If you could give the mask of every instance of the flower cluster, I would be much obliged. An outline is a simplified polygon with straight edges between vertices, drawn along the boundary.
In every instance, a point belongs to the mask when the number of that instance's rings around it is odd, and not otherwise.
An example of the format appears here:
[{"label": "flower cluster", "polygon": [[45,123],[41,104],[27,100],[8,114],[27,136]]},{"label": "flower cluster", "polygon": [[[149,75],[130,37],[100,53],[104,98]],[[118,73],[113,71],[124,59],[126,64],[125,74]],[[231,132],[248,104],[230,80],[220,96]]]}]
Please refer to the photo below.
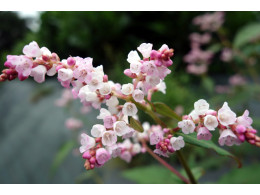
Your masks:
[{"label": "flower cluster", "polygon": [[233,144],[239,145],[245,141],[260,147],[260,138],[256,135],[257,131],[252,127],[253,120],[249,116],[249,112],[247,109],[242,116],[237,117],[235,113],[229,107],[227,102],[224,103],[222,107],[217,111],[209,109],[209,104],[205,100],[201,99],[194,103],[194,110],[188,115],[183,116],[183,120],[178,123],[178,127],[181,128],[183,133],[186,134],[192,133],[195,131],[197,134],[197,140],[211,140],[212,136],[211,132],[218,128],[220,133],[219,142],[221,146],[225,145],[230,146],[235,145]]},{"label": "flower cluster", "polygon": [[[87,170],[102,166],[108,161],[113,158],[119,157],[129,163],[134,155],[148,151],[145,143],[155,146],[154,153],[164,157],[167,157],[185,146],[184,138],[175,134],[180,128],[185,135],[196,131],[198,140],[210,140],[212,136],[211,132],[218,128],[220,132],[219,144],[230,146],[234,144],[240,144],[245,141],[260,147],[260,139],[256,134],[256,130],[252,128],[252,120],[247,109],[243,115],[239,117],[229,108],[227,103],[224,103],[223,107],[217,111],[209,110],[209,104],[204,100],[200,100],[195,102],[193,111],[188,115],[183,116],[183,120],[178,123],[178,127],[170,129],[162,125],[151,125],[146,122],[142,125],[143,132],[139,132],[138,109],[139,107],[151,115],[157,117],[151,101],[152,94],[158,90],[165,94],[166,86],[163,79],[172,72],[169,68],[173,63],[171,59],[174,51],[164,44],[159,50],[153,50],[153,45],[149,43],[142,43],[137,49],[142,55],[142,59],[139,55],[137,51],[131,51],[128,55],[127,61],[130,63],[130,68],[125,70],[123,73],[132,79],[132,83],[123,84],[115,83],[109,80],[107,75],[104,73],[102,65],[94,67],[92,58],[71,57],[61,60],[56,53],[52,53],[45,47],[40,48],[36,42],[32,42],[25,46],[23,50],[24,55],[8,55],[5,65],[8,68],[3,70],[0,76],[0,81],[12,80],[18,77],[22,81],[32,76],[36,82],[41,83],[45,81],[45,75],[52,76],[57,75],[57,79],[66,90],[63,93],[61,98],[56,101],[56,105],[61,106],[68,106],[72,100],[78,98],[81,102],[83,106],[82,112],[89,112],[91,108],[99,109],[100,113],[97,117],[101,122],[92,126],[90,132],[91,136],[85,133],[81,134],[79,150],[85,160],[84,166]],[[194,48],[191,54],[185,57],[186,61],[192,64],[207,64],[212,55],[208,52],[204,52],[200,50],[199,45],[210,42],[210,34],[201,35],[197,34],[192,34],[191,38]],[[83,126],[83,122],[74,118],[70,118],[65,122],[68,129],[78,129]],[[130,122],[134,120],[135,126]],[[124,103],[120,104],[120,98]],[[106,105],[105,109],[102,105]]]}]

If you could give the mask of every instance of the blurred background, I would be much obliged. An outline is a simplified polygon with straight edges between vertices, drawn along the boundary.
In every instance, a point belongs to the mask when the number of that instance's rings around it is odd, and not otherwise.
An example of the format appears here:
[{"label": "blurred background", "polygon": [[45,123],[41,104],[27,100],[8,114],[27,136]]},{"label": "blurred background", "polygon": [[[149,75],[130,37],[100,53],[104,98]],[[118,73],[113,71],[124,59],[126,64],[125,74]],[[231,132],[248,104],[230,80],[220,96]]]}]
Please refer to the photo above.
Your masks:
[{"label": "blurred background", "polygon": [[[4,69],[4,64],[7,54],[20,55],[25,45],[34,40],[38,43],[40,47],[45,46],[65,59],[69,56],[93,57],[95,66],[102,64],[110,79],[116,82],[126,83],[131,81],[122,73],[129,65],[126,60],[129,51],[135,49],[142,43],[153,43],[155,50],[165,43],[175,50],[173,60],[172,73],[166,77],[167,90],[165,95],[159,92],[153,96],[153,101],[162,101],[168,105],[180,114],[188,114],[193,108],[193,103],[200,98],[206,99],[210,104],[212,108],[219,109],[226,100],[230,106],[240,117],[247,108],[254,120],[253,127],[260,130],[260,12],[104,12],[0,12],[0,70]],[[0,183],[180,183],[176,178],[147,154],[134,157],[133,161],[129,164],[119,159],[114,159],[108,162],[104,167],[90,171],[85,171],[81,157],[78,151],[78,136],[84,130],[88,132],[97,121],[96,117],[98,112],[94,110],[88,113],[80,108],[80,101],[71,101],[70,96],[62,88],[55,78],[48,77],[44,84],[37,84],[31,79],[21,82],[17,80],[0,84]],[[246,143],[239,146],[234,146],[226,149],[240,158],[243,164],[243,169],[238,169],[233,159],[219,156],[212,151],[188,145],[184,149],[184,154],[189,164],[195,171],[200,183],[260,183],[260,149]],[[168,161],[178,169],[182,168],[173,154]],[[70,127],[71,117],[78,120],[78,127]],[[141,121],[151,120],[145,116],[141,115]],[[215,132],[214,140],[217,144],[218,132]]]}]

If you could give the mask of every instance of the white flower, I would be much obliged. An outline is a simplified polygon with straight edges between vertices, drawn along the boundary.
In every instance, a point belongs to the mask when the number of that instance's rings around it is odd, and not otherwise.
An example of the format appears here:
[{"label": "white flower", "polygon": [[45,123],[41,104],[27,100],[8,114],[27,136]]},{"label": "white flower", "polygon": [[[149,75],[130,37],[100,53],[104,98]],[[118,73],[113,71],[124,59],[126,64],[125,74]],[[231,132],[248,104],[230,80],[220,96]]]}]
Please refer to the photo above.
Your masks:
[{"label": "white flower", "polygon": [[133,143],[132,151],[135,155],[136,154],[140,153],[142,148],[140,144],[139,143],[135,143],[134,145]]},{"label": "white flower", "polygon": [[108,116],[111,116],[111,114],[107,109],[103,108],[101,108],[100,111],[100,113],[97,117],[97,119],[103,119]]},{"label": "white flower", "polygon": [[106,82],[107,83],[102,83],[100,87],[99,91],[101,95],[107,95],[111,93],[111,89],[110,84]]},{"label": "white flower", "polygon": [[41,49],[40,49],[42,53],[42,55],[49,56],[51,56],[51,53],[49,49],[45,47],[41,47]]},{"label": "white flower", "polygon": [[216,117],[212,115],[208,115],[204,118],[204,122],[205,128],[206,126],[208,130],[215,130],[215,129],[218,125],[218,121]]},{"label": "white flower", "polygon": [[141,89],[136,89],[135,91],[134,89],[133,95],[132,93],[133,98],[136,102],[140,102],[143,101],[144,97],[144,95],[143,91],[139,90]]},{"label": "white flower", "polygon": [[123,114],[129,116],[133,116],[137,114],[137,109],[135,105],[135,104],[128,102],[126,103],[125,103],[122,110]]},{"label": "white flower", "polygon": [[101,137],[102,135],[106,130],[106,129],[103,125],[99,124],[97,124],[93,126],[91,130],[91,135],[94,137]]},{"label": "white flower", "polygon": [[236,119],[236,115],[229,107],[227,102],[225,102],[222,107],[223,108],[219,109],[218,114],[218,119],[221,124],[225,126],[227,126],[235,123]]},{"label": "white flower", "polygon": [[118,114],[119,111],[117,107],[115,106],[109,106],[108,108],[109,112],[113,115]]},{"label": "white flower", "polygon": [[159,84],[160,82],[160,78],[157,76],[146,76],[146,82],[149,84],[154,87],[155,86]]},{"label": "white flower", "polygon": [[116,96],[112,96],[112,97],[109,98],[111,99],[106,100],[106,105],[109,107],[116,107],[119,103],[118,98]]},{"label": "white flower", "polygon": [[164,94],[166,94],[166,85],[164,81],[160,80],[160,83],[155,87]]},{"label": "white flower", "polygon": [[48,77],[49,76],[53,76],[57,73],[56,68],[57,64],[53,64],[52,67],[53,68],[50,68],[47,72]]},{"label": "white flower", "polygon": [[193,133],[195,129],[195,125],[193,121],[191,120],[185,120],[178,122],[178,127],[181,128],[182,128],[182,132],[185,134]]},{"label": "white flower", "polygon": [[73,78],[73,71],[70,69],[69,69],[62,68],[58,70],[58,77],[61,81],[65,81],[69,80]]},{"label": "white flower", "polygon": [[96,72],[94,72],[91,74],[92,78],[87,84],[89,85],[90,90],[95,91],[95,90],[100,88],[101,86],[102,81],[103,83],[103,75]]},{"label": "white flower", "polygon": [[172,137],[170,140],[170,144],[171,142],[172,147],[175,151],[179,150],[184,147],[185,143],[182,136],[178,136],[180,137]]},{"label": "white flower", "polygon": [[153,45],[150,43],[143,43],[137,48],[140,53],[142,53],[143,57],[145,58],[149,58],[150,56],[150,54],[152,50]]},{"label": "white flower", "polygon": [[127,132],[128,134],[128,128],[129,128],[126,123],[127,122],[122,121],[118,121],[113,124],[113,128],[116,133],[118,136],[122,136],[126,134]]},{"label": "white flower", "polygon": [[117,140],[117,136],[115,131],[111,131],[112,130],[108,131],[105,131],[102,136],[102,144],[106,146],[111,146],[115,144],[116,144]]},{"label": "white flower", "polygon": [[35,41],[31,41],[33,42],[29,43],[29,45],[24,46],[23,51],[24,54],[29,57],[40,57],[42,54],[42,52],[38,45]]},{"label": "white flower", "polygon": [[136,63],[131,63],[130,66],[130,71],[133,73],[138,74],[141,70],[141,66],[143,65],[139,62],[134,62]]},{"label": "white flower", "polygon": [[198,101],[194,103],[194,107],[195,113],[196,111],[198,115],[204,115],[209,109],[209,105],[206,100],[202,99],[198,100]]},{"label": "white flower", "polygon": [[81,135],[81,141],[80,141],[82,146],[79,148],[80,152],[83,153],[91,148],[95,146],[96,143],[94,138],[91,137],[84,133],[82,134]]},{"label": "white flower", "polygon": [[34,77],[34,79],[36,82],[41,83],[45,81],[45,75],[47,71],[46,67],[42,65],[38,65],[38,66],[32,69],[30,76]]},{"label": "white flower", "polygon": [[194,121],[199,119],[199,116],[195,110],[193,110],[189,115]]},{"label": "white flower", "polygon": [[127,84],[122,85],[122,90],[121,90],[124,95],[129,95],[133,93],[134,88],[133,84],[129,83]]},{"label": "white flower", "polygon": [[128,55],[127,61],[131,64],[131,63],[135,63],[140,61],[141,60],[137,52],[138,51],[130,51]]}]

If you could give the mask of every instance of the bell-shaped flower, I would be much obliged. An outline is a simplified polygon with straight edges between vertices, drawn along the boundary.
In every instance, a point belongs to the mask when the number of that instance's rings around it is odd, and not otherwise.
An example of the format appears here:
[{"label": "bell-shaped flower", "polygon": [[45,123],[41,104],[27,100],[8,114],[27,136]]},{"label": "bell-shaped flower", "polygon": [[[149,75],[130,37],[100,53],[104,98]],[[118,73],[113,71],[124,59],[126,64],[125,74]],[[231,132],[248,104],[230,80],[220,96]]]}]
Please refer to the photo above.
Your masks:
[{"label": "bell-shaped flower", "polygon": [[150,54],[152,50],[153,44],[149,43],[142,43],[137,49],[141,54],[142,52],[143,57],[145,58],[149,58],[150,56]]},{"label": "bell-shaped flower", "polygon": [[227,102],[226,101],[220,110],[219,108],[218,115],[218,119],[221,124],[225,126],[231,125],[235,123],[236,119],[236,115],[229,107]]},{"label": "bell-shaped flower", "polygon": [[216,117],[212,115],[206,115],[206,117],[204,119],[204,123],[205,127],[209,130],[214,131],[215,129],[218,125],[218,121]]},{"label": "bell-shaped flower", "polygon": [[170,140],[171,145],[172,147],[175,151],[178,150],[179,150],[184,147],[185,143],[182,136],[178,136],[180,137],[172,137]]},{"label": "bell-shaped flower", "polygon": [[117,136],[115,131],[111,130],[107,131],[105,131],[102,136],[102,144],[106,146],[111,146],[115,144],[116,144],[117,140]]},{"label": "bell-shaped flower", "polygon": [[228,129],[226,129],[222,131],[218,141],[221,146],[228,145],[226,146],[231,146],[235,144],[238,145],[239,145],[239,140],[235,134],[234,134],[232,130]]},{"label": "bell-shaped flower", "polygon": [[33,42],[29,43],[29,45],[24,46],[23,51],[24,54],[28,57],[40,57],[42,54],[42,52],[38,45],[34,40]]},{"label": "bell-shaped flower", "polygon": [[99,165],[102,165],[106,163],[110,158],[110,153],[104,148],[100,148],[96,150],[96,159]]},{"label": "bell-shaped flower", "polygon": [[123,114],[128,116],[132,116],[136,115],[138,110],[137,109],[135,105],[135,104],[128,102],[126,103],[125,103],[122,110]]},{"label": "bell-shaped flower", "polygon": [[93,126],[91,130],[91,135],[94,137],[102,137],[102,135],[106,130],[107,129],[103,126],[105,125],[97,124]]},{"label": "bell-shaped flower", "polygon": [[212,137],[212,135],[209,130],[205,127],[200,127],[198,130],[197,135],[197,139],[200,140],[210,140]]},{"label": "bell-shaped flower", "polygon": [[206,113],[209,109],[209,105],[206,100],[202,99],[199,100],[194,103],[194,108],[195,112],[199,115],[203,115],[206,114]]},{"label": "bell-shaped flower", "polygon": [[184,120],[179,122],[178,123],[178,127],[181,128],[183,133],[186,134],[193,133],[195,129],[195,125],[193,121],[191,120]]},{"label": "bell-shaped flower", "polygon": [[88,150],[95,146],[96,143],[94,138],[87,135],[88,134],[82,133],[81,136],[81,142],[80,140],[81,144],[81,147],[79,149],[81,153],[83,153]]}]

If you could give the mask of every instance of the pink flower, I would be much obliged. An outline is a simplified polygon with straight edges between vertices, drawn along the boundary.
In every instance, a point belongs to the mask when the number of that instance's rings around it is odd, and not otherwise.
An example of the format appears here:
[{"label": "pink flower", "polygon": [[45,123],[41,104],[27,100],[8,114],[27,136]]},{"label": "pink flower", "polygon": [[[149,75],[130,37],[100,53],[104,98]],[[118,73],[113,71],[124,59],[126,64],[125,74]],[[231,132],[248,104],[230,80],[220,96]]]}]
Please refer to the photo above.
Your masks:
[{"label": "pink flower", "polygon": [[220,59],[225,62],[230,62],[232,60],[233,54],[231,49],[229,48],[224,48],[222,51]]},{"label": "pink flower", "polygon": [[81,136],[81,145],[82,145],[79,149],[81,153],[83,153],[88,150],[95,146],[96,143],[94,138],[91,137],[84,133],[82,133]]},{"label": "pink flower", "polygon": [[125,103],[122,110],[123,114],[128,116],[132,116],[136,115],[138,110],[137,109],[135,105],[135,104],[128,102],[126,103]]},{"label": "pink flower", "polygon": [[42,54],[42,52],[38,45],[35,41],[32,42],[28,44],[30,45],[26,45],[23,49],[23,52],[26,56],[31,57],[40,57]]},{"label": "pink flower", "polygon": [[205,127],[201,127],[198,129],[197,138],[199,140],[210,140],[212,137],[212,135],[209,130]]},{"label": "pink flower", "polygon": [[252,118],[250,117],[249,116],[249,111],[247,110],[246,109],[242,116],[240,116],[237,118],[237,122],[239,125],[243,125],[248,128],[250,128],[253,122]]},{"label": "pink flower", "polygon": [[193,133],[195,129],[195,125],[193,121],[191,120],[185,120],[178,122],[178,127],[181,128],[182,128],[182,132],[185,134]]},{"label": "pink flower", "polygon": [[223,130],[220,136],[218,141],[221,146],[228,145],[226,146],[231,146],[235,144],[238,145],[239,143],[239,141],[237,137],[230,129],[225,129],[227,130]]},{"label": "pink flower", "polygon": [[33,64],[32,60],[25,56],[20,56],[16,59],[17,61],[16,60],[16,65],[15,69],[18,73],[19,74],[20,74],[25,77],[28,77],[31,73],[31,69],[32,71]]},{"label": "pink flower", "polygon": [[155,149],[153,152],[156,154],[157,154],[164,157],[169,158],[169,156],[167,152],[164,152],[159,149]]},{"label": "pink flower", "polygon": [[116,122],[116,118],[113,116],[106,116],[104,119],[104,125],[106,129],[109,129],[113,128],[114,123]]},{"label": "pink flower", "polygon": [[246,84],[246,79],[242,76],[238,74],[234,75],[229,78],[229,83],[234,86],[242,86]]},{"label": "pink flower", "polygon": [[69,69],[62,68],[58,70],[58,78],[62,81],[67,81],[72,79],[73,77],[73,71],[70,69]]},{"label": "pink flower", "polygon": [[79,120],[74,118],[70,118],[66,120],[65,124],[67,128],[73,130],[81,128],[83,125],[82,121]]},{"label": "pink flower", "polygon": [[108,151],[107,150],[103,148],[100,148],[96,150],[96,159],[98,163],[98,164],[102,165],[104,164],[110,159],[110,155]]},{"label": "pink flower", "polygon": [[94,137],[102,137],[102,135],[106,130],[104,126],[100,124],[97,124],[93,126],[91,130],[91,135]]},{"label": "pink flower", "polygon": [[149,138],[150,140],[150,145],[155,145],[160,142],[163,138],[163,132],[161,131],[155,131],[151,133]]},{"label": "pink flower", "polygon": [[153,45],[150,43],[143,43],[137,48],[140,53],[142,53],[143,57],[145,58],[149,58],[150,56],[150,54],[152,50]]},{"label": "pink flower", "polygon": [[127,162],[128,163],[130,163],[132,158],[132,156],[130,152],[128,151],[124,151],[120,156],[120,158]]}]

